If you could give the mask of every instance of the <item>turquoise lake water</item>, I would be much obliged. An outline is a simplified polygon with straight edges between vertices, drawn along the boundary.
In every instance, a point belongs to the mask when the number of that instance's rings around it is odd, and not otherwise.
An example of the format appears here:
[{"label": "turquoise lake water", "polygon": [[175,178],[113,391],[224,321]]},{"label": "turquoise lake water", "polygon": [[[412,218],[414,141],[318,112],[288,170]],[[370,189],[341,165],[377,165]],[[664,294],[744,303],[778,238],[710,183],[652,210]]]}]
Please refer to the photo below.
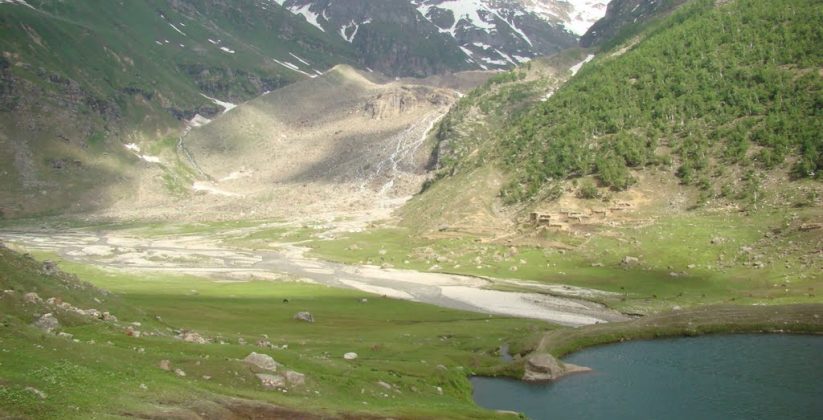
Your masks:
[{"label": "turquoise lake water", "polygon": [[563,361],[593,368],[593,372],[569,376],[549,384],[527,384],[516,380],[472,377],[475,401],[483,407],[522,412],[534,420],[553,419],[791,419],[823,419],[823,336],[759,335],[731,335],[630,342],[592,348],[571,355]]}]

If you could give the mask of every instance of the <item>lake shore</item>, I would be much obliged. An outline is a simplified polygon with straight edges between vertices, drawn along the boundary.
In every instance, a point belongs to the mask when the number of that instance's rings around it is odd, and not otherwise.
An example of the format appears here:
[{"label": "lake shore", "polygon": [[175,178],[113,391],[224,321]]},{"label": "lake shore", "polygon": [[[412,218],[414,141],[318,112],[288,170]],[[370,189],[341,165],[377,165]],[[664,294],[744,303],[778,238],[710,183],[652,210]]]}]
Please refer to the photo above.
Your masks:
[{"label": "lake shore", "polygon": [[[635,340],[697,336],[716,334],[749,334],[753,333],[774,334],[823,334],[823,304],[797,304],[793,305],[716,305],[664,312],[628,321],[583,326],[578,328],[562,328],[546,332],[532,348],[524,348],[514,355],[513,362],[496,370],[477,373],[484,376],[507,376],[519,379],[525,377],[529,360],[547,356],[558,359],[571,353],[590,347]],[[551,379],[556,379],[579,371],[573,368],[558,373]]]}]

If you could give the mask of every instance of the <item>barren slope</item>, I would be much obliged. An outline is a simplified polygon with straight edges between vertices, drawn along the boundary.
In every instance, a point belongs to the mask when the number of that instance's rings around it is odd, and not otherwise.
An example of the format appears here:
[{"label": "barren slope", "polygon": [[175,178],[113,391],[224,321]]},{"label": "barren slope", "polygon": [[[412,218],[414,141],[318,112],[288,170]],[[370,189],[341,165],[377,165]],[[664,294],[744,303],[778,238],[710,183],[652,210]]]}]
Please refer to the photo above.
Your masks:
[{"label": "barren slope", "polygon": [[[425,146],[427,132],[457,98],[457,92],[438,88],[394,82],[383,84],[372,82],[350,67],[338,66],[324,75],[269,93],[229,111],[206,125],[193,129],[183,140],[184,149],[178,148],[179,157],[198,172],[192,188],[196,194],[177,201],[177,207],[190,216],[207,213],[233,217],[246,215],[286,216],[330,214],[333,218],[357,210],[392,207],[391,203],[418,191],[423,178],[430,148]],[[159,193],[156,197],[143,197],[142,202],[158,214],[171,210],[158,208],[170,200]],[[125,202],[115,210],[121,214],[128,211]]]}]

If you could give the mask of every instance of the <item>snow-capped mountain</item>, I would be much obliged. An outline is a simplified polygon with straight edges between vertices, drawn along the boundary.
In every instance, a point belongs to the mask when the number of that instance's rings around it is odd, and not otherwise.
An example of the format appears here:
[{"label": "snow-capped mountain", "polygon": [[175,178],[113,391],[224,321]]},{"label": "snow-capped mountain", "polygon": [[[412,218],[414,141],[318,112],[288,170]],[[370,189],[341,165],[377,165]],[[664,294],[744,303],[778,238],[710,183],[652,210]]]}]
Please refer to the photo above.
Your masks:
[{"label": "snow-capped mountain", "polygon": [[559,21],[570,31],[576,35],[581,36],[598,20],[605,16],[608,4],[610,0],[516,0],[524,8],[540,16],[549,21]]},{"label": "snow-capped mountain", "polygon": [[273,0],[297,16],[301,15],[306,21],[321,31],[336,34],[361,52],[361,65],[390,74],[422,74],[440,71],[444,65],[451,70],[464,68],[503,69],[525,62],[536,56],[551,54],[576,44],[577,38],[605,13],[607,0],[333,0]]}]

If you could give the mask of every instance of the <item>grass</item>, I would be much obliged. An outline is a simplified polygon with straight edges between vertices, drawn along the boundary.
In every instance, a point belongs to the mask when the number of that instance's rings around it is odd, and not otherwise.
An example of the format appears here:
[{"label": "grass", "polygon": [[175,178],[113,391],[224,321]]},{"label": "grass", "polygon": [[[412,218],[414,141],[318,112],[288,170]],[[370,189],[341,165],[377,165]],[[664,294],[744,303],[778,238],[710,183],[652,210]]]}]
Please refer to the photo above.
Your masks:
[{"label": "grass", "polygon": [[310,226],[301,225],[303,226],[287,226],[265,227],[240,236],[228,239],[224,242],[228,245],[241,248],[252,249],[271,249],[281,243],[292,243],[308,241],[314,239],[321,230]]},{"label": "grass", "polygon": [[[150,413],[158,409],[155,403],[184,408],[199,400],[217,401],[228,396],[263,401],[320,413],[339,412],[394,416],[476,418],[491,417],[492,413],[476,407],[471,400],[467,374],[499,371],[502,366],[496,351],[501,343],[510,342],[516,350],[530,346],[550,325],[541,322],[481,315],[382,298],[361,292],[301,283],[246,282],[220,283],[195,277],[138,275],[104,270],[60,260],[60,267],[113,294],[88,286],[75,290],[76,281],[61,275],[60,280],[39,273],[37,261],[0,249],[0,281],[2,288],[18,290],[14,297],[0,298],[4,316],[0,339],[3,361],[0,367],[0,414],[45,418],[71,418],[128,413]],[[238,361],[253,351],[268,353],[284,366],[308,375],[306,386],[290,388],[287,393],[262,390],[250,366]],[[21,301],[22,292],[37,290],[42,297],[59,296],[78,307],[107,309],[120,318],[117,324],[92,321]],[[29,325],[40,312],[53,311],[67,332],[78,342],[43,333]],[[198,345],[171,338],[177,329],[190,329],[213,339],[214,343]],[[157,367],[164,358],[187,373],[180,378]],[[292,320],[295,311],[311,311],[317,321],[312,324]],[[137,339],[123,333],[130,322],[140,322],[143,336]],[[253,344],[266,335],[275,346],[287,348],[261,349]],[[342,354],[353,351],[360,355],[355,362],[343,361]],[[33,387],[48,394],[43,400],[24,388]],[[394,385],[391,391],[381,387],[378,380]],[[237,344],[241,337],[250,344]]]},{"label": "grass", "polygon": [[630,340],[713,334],[752,333],[776,333],[823,334],[823,304],[812,304],[764,306],[738,305],[727,305],[709,306],[687,310],[666,312],[645,317],[634,321],[587,326],[575,329],[559,329],[547,332],[538,344],[536,350],[548,352],[559,357],[588,347]]},{"label": "grass", "polygon": [[[384,226],[333,240],[317,240],[315,227],[286,225],[278,221],[232,221],[170,224],[132,223],[99,225],[91,228],[121,229],[138,236],[209,235],[237,248],[258,249],[280,242],[309,241],[313,254],[347,263],[389,265],[404,268],[577,285],[621,292],[618,298],[605,298],[604,303],[627,312],[662,312],[636,321],[572,329],[560,328],[542,322],[468,313],[307,283],[254,281],[223,283],[197,277],[108,271],[42,254],[36,257],[58,260],[61,268],[92,284],[87,285],[39,274],[39,262],[0,249],[0,288],[17,290],[15,297],[0,297],[4,317],[0,337],[0,415],[57,418],[202,410],[201,403],[226,407],[226,398],[260,401],[311,413],[345,413],[358,416],[485,418],[495,415],[474,405],[467,376],[474,374],[520,376],[523,362],[502,363],[496,350],[506,342],[513,354],[525,355],[535,349],[561,355],[589,346],[631,339],[711,333],[776,331],[819,332],[821,300],[814,293],[820,282],[819,262],[814,259],[817,234],[795,228],[817,217],[814,207],[786,210],[765,210],[747,215],[696,211],[658,219],[651,224],[604,228],[589,237],[558,233],[542,238],[547,246],[486,243],[469,236],[422,238],[410,229]],[[251,367],[239,361],[252,351],[268,353],[287,368],[307,374],[307,384],[284,393],[262,390]],[[21,303],[21,293],[35,290],[43,297],[58,296],[79,307],[109,310],[121,319],[118,324],[99,322]],[[41,332],[30,325],[39,313],[53,311],[76,342]],[[213,341],[208,345],[185,343],[172,337],[181,329],[194,330]],[[297,311],[310,311],[318,322],[310,324],[292,320]],[[186,372],[183,378],[158,368],[161,359]],[[132,322],[140,322],[141,338],[128,337],[123,330]],[[637,266],[623,267],[619,261],[628,254],[641,259]],[[255,345],[259,339],[268,339],[276,348],[266,350]],[[343,361],[342,354],[352,351],[360,356],[355,362]],[[41,399],[26,387],[46,392],[47,399]],[[752,261],[765,261],[765,269],[753,268]],[[499,288],[521,289],[513,284],[497,283]],[[665,311],[678,305],[684,310]],[[671,278],[674,271],[687,273]]]},{"label": "grass", "polygon": [[[816,217],[816,209],[763,210],[749,215],[700,211],[670,216],[659,216],[652,224],[599,228],[588,237],[557,232],[541,238],[546,245],[512,246],[508,244],[482,242],[469,236],[424,239],[405,228],[387,227],[349,235],[332,241],[316,241],[311,244],[313,255],[345,263],[387,265],[404,268],[499,278],[509,278],[574,285],[621,293],[623,298],[603,303],[625,311],[646,313],[672,307],[734,302],[749,303],[799,303],[822,302],[817,292],[821,285],[821,263],[814,256],[820,241],[815,232],[803,232],[797,229],[803,220]],[[640,262],[627,266],[621,263],[625,256],[637,257]]]}]

